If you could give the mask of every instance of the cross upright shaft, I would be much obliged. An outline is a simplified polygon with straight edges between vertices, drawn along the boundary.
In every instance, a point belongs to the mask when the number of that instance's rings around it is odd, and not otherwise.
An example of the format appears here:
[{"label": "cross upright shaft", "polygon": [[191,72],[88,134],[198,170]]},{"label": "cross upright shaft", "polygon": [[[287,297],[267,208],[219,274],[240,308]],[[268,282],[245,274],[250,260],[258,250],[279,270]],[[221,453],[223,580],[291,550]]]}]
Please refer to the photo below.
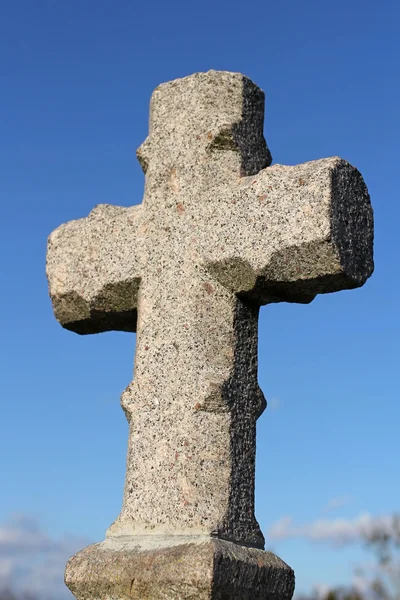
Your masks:
[{"label": "cross upright shaft", "polygon": [[326,159],[294,167],[270,166],[271,157],[263,136],[264,96],[260,89],[240,74],[210,71],[161,85],[152,96],[149,135],[137,153],[147,177],[143,205],[127,209],[104,205],[96,207],[88,218],[64,224],[49,237],[48,278],[56,316],[65,327],[82,334],[116,329],[137,332],[134,380],[122,394],[122,405],[131,423],[123,511],[109,530],[108,536],[212,536],[261,549],[265,542],[254,515],[255,424],[266,403],[257,382],[257,326],[259,305],[282,301],[309,303],[317,294],[361,286],[372,273],[372,213],[367,190],[359,172],[340,158]]}]

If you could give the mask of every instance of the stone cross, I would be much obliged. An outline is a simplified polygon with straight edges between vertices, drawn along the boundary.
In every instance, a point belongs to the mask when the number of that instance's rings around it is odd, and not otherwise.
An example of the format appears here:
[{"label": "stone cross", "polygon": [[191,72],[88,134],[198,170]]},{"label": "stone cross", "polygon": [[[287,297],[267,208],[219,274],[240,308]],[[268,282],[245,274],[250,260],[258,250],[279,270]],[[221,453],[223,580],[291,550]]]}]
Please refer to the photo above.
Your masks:
[{"label": "stone cross", "polygon": [[107,540],[79,552],[68,564],[65,581],[78,599],[232,599],[291,598],[294,586],[293,571],[274,555],[263,551],[264,539],[254,515],[254,489],[256,421],[266,404],[257,380],[257,327],[259,306],[280,301],[310,303],[317,294],[361,287],[372,272],[373,215],[367,190],[359,171],[340,158],[323,159],[296,166],[273,165],[263,134],[264,93],[240,73],[209,71],[160,85],[151,98],[149,135],[137,152],[146,177],[143,204],[127,208],[99,204],[88,217],[61,225],[49,238],[47,272],[55,316],[65,328],[84,335],[112,330],[137,332],[134,380],[122,394],[122,405],[130,425],[123,510],[107,533]]}]

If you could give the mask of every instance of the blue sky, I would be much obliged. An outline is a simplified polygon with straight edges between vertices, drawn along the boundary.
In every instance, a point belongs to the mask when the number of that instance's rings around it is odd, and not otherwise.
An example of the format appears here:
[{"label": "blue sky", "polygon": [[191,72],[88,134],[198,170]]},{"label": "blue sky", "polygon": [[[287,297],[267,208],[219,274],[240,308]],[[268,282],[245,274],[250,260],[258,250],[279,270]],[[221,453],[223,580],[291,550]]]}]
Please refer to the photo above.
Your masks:
[{"label": "blue sky", "polygon": [[[400,7],[397,2],[367,0],[248,2],[206,0],[196,5],[178,0],[145,2],[86,0],[67,2],[17,0],[0,4],[0,108],[1,220],[0,253],[2,265],[2,355],[0,445],[2,484],[0,499],[0,532],[12,531],[19,540],[12,551],[0,540],[0,582],[24,570],[26,581],[64,597],[58,570],[65,554],[89,541],[101,539],[121,508],[127,428],[118,397],[132,378],[135,339],[133,334],[112,333],[83,337],[62,330],[53,317],[45,277],[46,236],[62,222],[87,215],[95,203],[112,203],[126,206],[142,201],[143,175],[134,153],[146,136],[149,96],[158,83],[212,68],[244,72],[267,93],[265,134],[275,163],[292,164],[339,154],[361,170],[370,191],[375,213],[375,274],[362,289],[319,297],[310,305],[276,305],[262,308],[260,326],[259,379],[270,405],[258,423],[257,515],[270,547],[296,570],[298,592],[314,585],[350,582],[353,567],[368,556],[354,543],[361,514],[376,518],[399,510],[398,445],[399,283],[397,274],[399,205],[398,196],[399,85],[398,80]],[[42,572],[23,543],[28,535],[41,541]],[[343,519],[350,536],[341,546],[337,519]],[[53,564],[55,574],[51,582],[44,564]]]}]

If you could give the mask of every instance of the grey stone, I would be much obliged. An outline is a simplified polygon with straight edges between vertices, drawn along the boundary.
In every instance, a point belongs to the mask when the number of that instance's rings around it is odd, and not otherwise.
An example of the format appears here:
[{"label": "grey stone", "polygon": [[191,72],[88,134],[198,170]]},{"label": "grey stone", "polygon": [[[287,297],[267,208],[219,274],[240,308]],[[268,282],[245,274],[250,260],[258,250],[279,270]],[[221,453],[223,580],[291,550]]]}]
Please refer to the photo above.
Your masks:
[{"label": "grey stone", "polygon": [[[372,273],[373,216],[367,189],[359,171],[340,158],[323,159],[296,166],[271,165],[271,156],[263,136],[264,93],[244,76],[234,73],[210,71],[163,84],[154,91],[151,102],[149,135],[137,152],[147,179],[143,203],[130,209],[100,204],[87,217],[60,226],[49,238],[47,269],[50,294],[57,319],[66,328],[81,334],[112,330],[137,331],[134,380],[123,393],[121,402],[130,424],[125,490],[122,512],[106,534],[110,538],[138,539],[142,536],[210,536],[253,548],[264,548],[264,539],[254,515],[255,424],[266,405],[257,381],[257,329],[259,305],[282,301],[308,303],[318,294],[360,287]],[[122,598],[126,596],[97,594],[78,595],[73,583],[69,584],[78,598]],[[192,598],[170,591],[163,598]]]},{"label": "grey stone", "polygon": [[290,600],[294,590],[294,574],[291,568],[272,553],[252,548],[247,548],[224,540],[202,537],[173,536],[169,538],[154,536],[142,537],[116,538],[88,547],[69,560],[66,572],[66,583],[78,600],[101,598],[124,600],[187,600],[250,600],[281,599]]}]

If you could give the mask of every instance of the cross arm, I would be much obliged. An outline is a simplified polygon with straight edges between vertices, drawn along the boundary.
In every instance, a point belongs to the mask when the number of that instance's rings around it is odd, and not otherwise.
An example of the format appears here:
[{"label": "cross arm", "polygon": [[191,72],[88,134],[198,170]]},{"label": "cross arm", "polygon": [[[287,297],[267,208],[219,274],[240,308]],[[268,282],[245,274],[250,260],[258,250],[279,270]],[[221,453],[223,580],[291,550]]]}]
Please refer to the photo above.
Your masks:
[{"label": "cross arm", "polygon": [[222,284],[239,294],[262,304],[281,301],[309,303],[317,294],[361,287],[373,272],[373,215],[367,188],[360,173],[347,162],[339,158],[329,158],[294,166],[275,165],[263,170],[254,177],[241,178],[236,190],[225,190],[222,195],[227,200],[219,203],[215,214],[209,217],[218,233],[205,252],[207,268]]},{"label": "cross arm", "polygon": [[137,298],[140,280],[139,271],[139,258],[137,249],[138,225],[141,213],[141,206],[127,208],[108,205],[98,205],[91,212],[87,218],[71,221],[59,227],[49,236],[47,253],[46,268],[50,296],[56,318],[63,327],[80,334],[96,333],[111,330],[136,331],[137,309]]}]

